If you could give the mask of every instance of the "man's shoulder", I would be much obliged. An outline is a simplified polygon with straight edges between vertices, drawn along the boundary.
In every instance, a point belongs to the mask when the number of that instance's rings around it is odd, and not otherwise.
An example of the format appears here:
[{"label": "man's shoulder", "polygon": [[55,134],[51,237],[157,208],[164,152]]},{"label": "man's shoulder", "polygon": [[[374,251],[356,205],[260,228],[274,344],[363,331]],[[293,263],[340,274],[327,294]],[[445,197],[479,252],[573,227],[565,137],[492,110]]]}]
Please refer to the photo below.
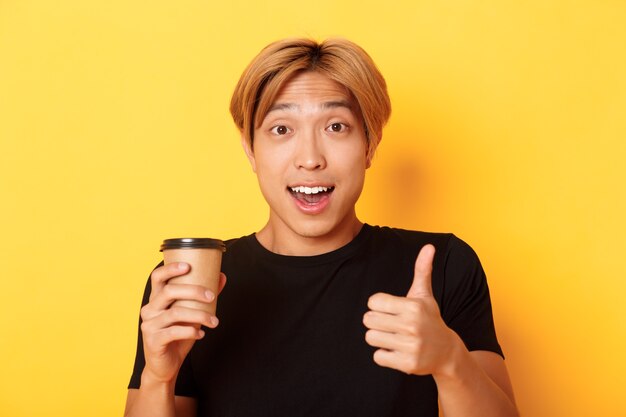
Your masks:
[{"label": "man's shoulder", "polygon": [[233,254],[238,254],[239,257],[242,253],[249,252],[252,248],[251,241],[255,239],[253,232],[252,234],[246,235],[239,237],[231,238],[224,240],[225,248],[225,257],[228,257]]},{"label": "man's shoulder", "polygon": [[437,257],[445,257],[446,259],[450,256],[456,259],[458,258],[475,259],[477,256],[470,245],[453,233],[449,232],[438,232],[415,230],[386,226],[369,226],[372,231],[371,235],[374,242],[380,245],[384,245],[388,247],[407,248],[416,254],[425,244],[431,244],[436,247]]},{"label": "man's shoulder", "polygon": [[434,245],[436,247],[445,247],[449,244],[451,240],[460,240],[454,234],[446,232],[435,232],[415,230],[386,226],[370,226],[372,230],[372,235],[373,239],[390,242],[397,242],[400,244],[418,245],[422,246],[429,243]]},{"label": "man's shoulder", "polygon": [[250,235],[245,235],[240,237],[230,238],[224,241],[227,250],[229,249],[227,248],[237,247],[245,243],[245,241],[250,239],[253,235],[254,234],[248,234]]}]

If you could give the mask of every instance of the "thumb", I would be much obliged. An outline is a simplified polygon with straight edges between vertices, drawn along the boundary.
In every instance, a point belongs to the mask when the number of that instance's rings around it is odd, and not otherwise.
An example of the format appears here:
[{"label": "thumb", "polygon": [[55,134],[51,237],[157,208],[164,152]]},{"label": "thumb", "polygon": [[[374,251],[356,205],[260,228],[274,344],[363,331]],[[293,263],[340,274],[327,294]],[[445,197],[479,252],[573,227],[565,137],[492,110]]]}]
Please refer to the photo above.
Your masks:
[{"label": "thumb", "polygon": [[435,246],[428,244],[423,246],[418,255],[415,264],[414,276],[412,285],[407,294],[407,298],[416,298],[431,297],[433,296],[432,287],[432,267],[435,251]]}]

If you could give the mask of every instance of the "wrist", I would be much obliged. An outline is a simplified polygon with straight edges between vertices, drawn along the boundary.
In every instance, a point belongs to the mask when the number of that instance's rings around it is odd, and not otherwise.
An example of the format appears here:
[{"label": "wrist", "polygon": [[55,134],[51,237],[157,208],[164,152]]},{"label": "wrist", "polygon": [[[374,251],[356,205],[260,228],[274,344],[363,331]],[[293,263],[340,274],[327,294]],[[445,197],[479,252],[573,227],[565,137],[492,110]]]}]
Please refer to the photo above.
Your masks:
[{"label": "wrist", "polygon": [[152,375],[145,368],[142,373],[140,387],[136,392],[129,390],[126,408],[124,416],[131,417],[176,417],[175,381],[162,381]]},{"label": "wrist", "polygon": [[444,382],[459,381],[463,379],[463,375],[467,374],[467,370],[472,367],[473,360],[463,341],[454,331],[450,330],[451,334],[451,341],[448,346],[449,346],[448,355],[446,355],[447,359],[433,374],[433,377],[438,384]]},{"label": "wrist", "polygon": [[141,382],[140,389],[146,391],[150,391],[159,392],[163,394],[173,394],[176,382],[176,376],[171,379],[166,379],[160,378],[145,368],[141,376]]}]

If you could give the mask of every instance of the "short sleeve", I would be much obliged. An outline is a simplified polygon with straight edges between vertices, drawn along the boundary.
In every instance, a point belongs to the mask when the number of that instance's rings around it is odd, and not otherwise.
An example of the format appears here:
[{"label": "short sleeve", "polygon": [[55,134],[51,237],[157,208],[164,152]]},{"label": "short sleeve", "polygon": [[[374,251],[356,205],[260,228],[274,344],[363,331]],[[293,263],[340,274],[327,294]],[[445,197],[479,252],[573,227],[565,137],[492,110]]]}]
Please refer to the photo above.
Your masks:
[{"label": "short sleeve", "polygon": [[484,271],[478,257],[471,247],[456,236],[452,236],[448,242],[444,266],[444,289],[440,305],[442,316],[447,325],[461,337],[469,351],[480,350],[492,351],[504,357],[503,352],[497,340],[488,285]]},{"label": "short sleeve", "polygon": [[[175,388],[175,396],[197,397],[198,391],[194,380],[189,355],[184,361],[178,375]],[[145,358],[143,346],[143,340],[141,328],[142,321],[140,316],[139,318],[137,343],[135,360],[132,373],[128,387],[130,389],[138,389],[141,384],[141,375],[145,366]],[[149,278],[144,291],[142,302],[142,307],[146,305],[149,301],[151,290],[151,282]],[[162,262],[157,267],[163,264]]]}]

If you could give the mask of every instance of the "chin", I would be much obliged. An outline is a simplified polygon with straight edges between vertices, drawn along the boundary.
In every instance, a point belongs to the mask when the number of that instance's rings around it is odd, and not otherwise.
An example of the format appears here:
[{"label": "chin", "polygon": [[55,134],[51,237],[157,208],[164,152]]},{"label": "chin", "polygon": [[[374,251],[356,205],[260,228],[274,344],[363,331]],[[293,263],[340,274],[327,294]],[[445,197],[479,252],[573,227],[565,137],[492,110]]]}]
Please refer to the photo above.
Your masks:
[{"label": "chin", "polygon": [[334,218],[327,218],[325,219],[319,218],[308,219],[297,222],[293,222],[290,226],[291,230],[298,235],[307,238],[313,239],[318,238],[322,239],[335,237],[351,230],[350,224],[338,220]]},{"label": "chin", "polygon": [[336,225],[323,223],[319,222],[322,224],[312,224],[308,225],[304,224],[299,224],[292,228],[293,231],[300,236],[307,238],[320,238],[324,237],[328,235],[338,227]]}]

